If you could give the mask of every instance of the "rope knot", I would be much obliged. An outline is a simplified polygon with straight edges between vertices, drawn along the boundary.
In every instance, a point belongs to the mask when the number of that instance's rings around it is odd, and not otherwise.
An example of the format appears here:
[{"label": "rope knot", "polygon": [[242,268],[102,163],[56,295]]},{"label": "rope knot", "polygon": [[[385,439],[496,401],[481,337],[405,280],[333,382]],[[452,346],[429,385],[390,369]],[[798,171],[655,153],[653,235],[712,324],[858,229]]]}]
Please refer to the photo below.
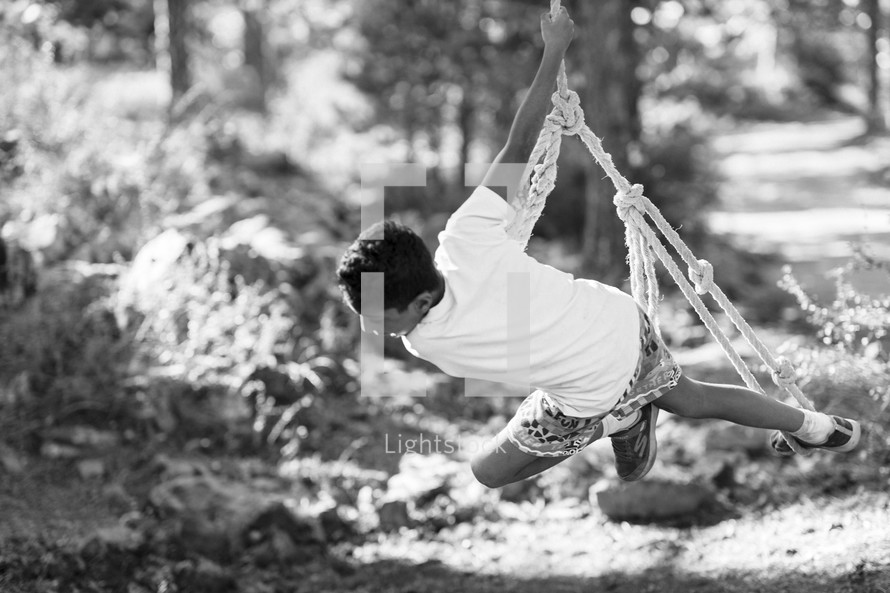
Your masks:
[{"label": "rope knot", "polygon": [[550,122],[562,128],[564,135],[573,135],[579,133],[584,126],[584,113],[580,103],[580,97],[576,92],[569,90],[566,98],[562,97],[558,91],[553,93],[552,97],[552,101],[554,105],[554,111],[547,118]]},{"label": "rope knot", "polygon": [[634,184],[627,192],[619,191],[614,197],[613,202],[617,209],[618,216],[621,220],[626,222],[630,209],[635,209],[644,214],[645,206],[643,200],[643,193],[644,189],[642,185],[638,184]]},{"label": "rope knot", "polygon": [[714,288],[713,275],[713,267],[711,263],[703,259],[699,259],[696,266],[689,267],[688,272],[689,278],[693,283],[696,291],[700,296],[708,293]]},{"label": "rope knot", "polygon": [[796,370],[790,361],[785,358],[780,358],[778,361],[778,368],[774,369],[772,377],[777,386],[784,388],[788,388],[796,383]]}]

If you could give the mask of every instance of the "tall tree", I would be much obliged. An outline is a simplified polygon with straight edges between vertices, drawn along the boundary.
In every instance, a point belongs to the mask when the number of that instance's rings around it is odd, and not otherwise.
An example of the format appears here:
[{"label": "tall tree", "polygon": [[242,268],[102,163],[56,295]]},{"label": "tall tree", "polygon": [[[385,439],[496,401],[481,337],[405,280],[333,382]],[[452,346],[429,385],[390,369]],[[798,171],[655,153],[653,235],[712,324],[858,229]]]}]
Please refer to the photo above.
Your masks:
[{"label": "tall tree", "polygon": [[[882,35],[885,49],[884,56],[890,55],[890,15],[887,10],[886,5],[882,0],[878,0],[878,17],[879,19],[877,28],[879,36]],[[882,108],[885,115],[884,119],[886,126],[890,127],[890,88],[886,88],[885,93],[888,103]],[[875,64],[880,66],[876,57]],[[885,70],[887,66],[885,63],[883,67]],[[880,46],[876,43],[876,48]]]},{"label": "tall tree", "polygon": [[[623,0],[602,0],[598,2],[580,2],[576,4],[581,41],[585,44],[584,51],[580,53],[586,83],[581,95],[587,124],[604,142],[605,149],[611,154],[618,169],[628,176],[630,163],[629,152],[640,136],[638,105],[641,87],[635,74],[639,58],[633,35],[634,26],[631,17],[631,4]],[[585,228],[582,244],[582,262],[585,270],[607,281],[616,281],[623,272],[626,253],[623,238],[623,227],[616,215],[612,201],[616,189],[599,167],[592,165],[586,169],[586,193]]]},{"label": "tall tree", "polygon": [[878,60],[879,54],[879,42],[883,21],[880,0],[865,0],[865,10],[870,22],[867,31],[868,40],[866,56],[868,63],[869,82],[868,95],[868,107],[867,122],[869,130],[875,132],[886,130],[886,122],[880,100],[881,77]]},{"label": "tall tree", "polygon": [[189,27],[189,8],[190,0],[154,0],[155,20],[155,41],[156,61],[158,68],[168,73],[172,92],[171,107],[175,105],[191,87],[192,81],[187,42]]},{"label": "tall tree", "polygon": [[251,106],[262,113],[266,113],[268,88],[270,83],[269,68],[265,43],[264,26],[262,18],[262,4],[255,0],[244,0],[241,5],[241,10],[244,21],[244,62],[253,77],[256,84],[254,88],[255,93],[251,96],[252,102]]}]

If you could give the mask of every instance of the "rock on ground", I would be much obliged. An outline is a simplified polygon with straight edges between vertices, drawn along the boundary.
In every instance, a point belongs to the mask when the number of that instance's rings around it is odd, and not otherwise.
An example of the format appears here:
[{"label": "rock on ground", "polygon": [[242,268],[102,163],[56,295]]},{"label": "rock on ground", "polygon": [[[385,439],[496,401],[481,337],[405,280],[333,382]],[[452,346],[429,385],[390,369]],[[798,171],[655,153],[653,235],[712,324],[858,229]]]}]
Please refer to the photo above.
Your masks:
[{"label": "rock on ground", "polygon": [[706,504],[715,502],[715,495],[710,489],[695,483],[683,483],[657,479],[651,479],[628,483],[619,483],[611,482],[594,485],[591,489],[591,503],[596,504],[608,518],[618,521],[626,520],[653,521],[679,517],[694,513]]}]

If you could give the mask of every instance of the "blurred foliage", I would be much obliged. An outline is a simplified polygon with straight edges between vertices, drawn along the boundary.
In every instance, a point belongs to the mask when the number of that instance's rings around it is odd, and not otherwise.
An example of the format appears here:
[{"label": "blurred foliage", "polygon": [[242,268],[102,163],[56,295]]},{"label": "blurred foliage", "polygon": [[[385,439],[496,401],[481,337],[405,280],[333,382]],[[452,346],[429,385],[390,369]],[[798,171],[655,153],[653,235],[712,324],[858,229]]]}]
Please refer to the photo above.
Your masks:
[{"label": "blurred foliage", "polygon": [[137,340],[148,345],[143,354],[151,360],[151,365],[170,366],[181,370],[184,378],[193,383],[221,383],[232,389],[238,388],[247,378],[256,364],[275,366],[279,358],[285,358],[293,348],[291,335],[294,330],[294,314],[289,309],[277,289],[266,289],[261,283],[247,284],[242,276],[231,276],[228,262],[220,258],[218,251],[203,244],[193,246],[165,276],[163,284],[140,296],[137,306],[138,316],[126,324],[138,326]]},{"label": "blurred foliage", "polygon": [[24,438],[32,431],[61,422],[86,419],[104,423],[115,423],[127,418],[127,404],[119,394],[132,344],[117,328],[109,299],[114,284],[101,275],[89,276],[63,271],[55,281],[48,282],[53,287],[15,311],[0,313],[0,358],[3,362],[0,378],[5,385],[0,398],[0,416],[3,435]]},{"label": "blurred foliage", "polygon": [[[540,49],[538,16],[543,8],[534,2],[483,2],[479,0],[460,0],[452,2],[374,0],[357,4],[353,17],[360,39],[350,48],[344,70],[348,78],[371,97],[377,108],[375,122],[394,125],[408,136],[410,154],[416,151],[415,142],[420,142],[434,153],[440,152],[445,129],[456,126],[474,139],[486,137],[479,132],[500,133],[510,125],[520,92],[534,75],[536,52]],[[451,166],[460,164],[452,158]]]},{"label": "blurred foliage", "polygon": [[[243,5],[227,0],[193,2],[191,48],[197,87],[168,118],[169,83],[155,70],[153,9],[151,0],[11,0],[0,7],[0,220],[4,233],[29,239],[48,273],[70,260],[126,264],[177,215],[190,213],[220,194],[244,200],[282,193],[328,244],[354,235],[358,217],[351,216],[361,161],[414,159],[428,165],[437,200],[423,200],[430,211],[410,213],[431,237],[443,221],[431,211],[448,212],[465,193],[460,165],[490,158],[502,142],[540,52],[539,17],[547,2],[492,0],[269,0],[259,12],[270,71],[268,113],[245,115],[254,82],[245,66]],[[136,327],[117,325],[110,315],[120,287],[106,275],[74,275],[61,282],[42,283],[40,294],[20,310],[4,313],[0,327],[4,416],[22,428],[76,418],[139,425],[148,417],[157,425],[167,402],[202,398],[208,390],[251,419],[257,436],[291,454],[317,447],[324,431],[354,396],[356,327],[330,290],[330,260],[312,253],[284,272],[256,271],[250,255],[229,261],[213,245],[223,226],[200,235],[156,298],[145,304]],[[839,87],[861,83],[864,21],[856,1],[639,0],[632,7],[641,60],[636,73],[642,84],[640,140],[633,148],[629,177],[646,185],[647,193],[691,242],[708,246],[702,214],[718,195],[707,139],[715,123],[726,117],[786,118],[849,100]],[[582,230],[580,218],[584,172],[595,166],[583,151],[567,148],[558,188],[536,232],[536,239],[577,246]],[[342,197],[338,199],[287,191],[307,179],[309,170]],[[575,68],[586,45],[579,37],[569,53],[570,85],[584,77]],[[749,293],[758,264],[746,260],[735,294]],[[166,368],[166,378],[141,391],[127,386],[134,375],[150,377]],[[337,201],[323,221],[312,221],[314,202]],[[257,167],[257,153],[281,155],[274,166]],[[886,365],[885,337],[867,334],[870,345],[878,342]],[[851,351],[844,354],[864,360],[875,345]],[[842,305],[832,314],[832,331],[842,326]],[[210,397],[205,412],[219,403]]]},{"label": "blurred foliage", "polygon": [[[332,153],[360,160],[371,149],[398,158],[416,159],[431,166],[430,177],[442,209],[449,210],[464,192],[459,166],[464,160],[489,158],[499,146],[530,77],[540,44],[537,15],[547,8],[536,1],[458,0],[447,2],[414,1],[408,5],[390,0],[319,2],[273,1],[265,6],[263,22],[276,92],[270,107],[291,148],[316,165],[330,164]],[[643,118],[660,121],[639,145],[633,176],[644,181],[656,201],[674,205],[682,195],[696,194],[675,220],[691,232],[699,223],[704,197],[713,192],[708,185],[707,125],[688,126],[694,118],[707,123],[708,114],[786,118],[824,103],[837,105],[837,87],[862,70],[862,10],[855,3],[833,0],[820,3],[753,0],[729,3],[706,0],[647,0],[634,6],[635,36],[643,57],[636,73],[644,85]],[[17,42],[0,49],[28,78],[12,77],[14,94],[6,99],[20,111],[14,121],[57,122],[41,136],[27,133],[24,144],[45,143],[52,128],[81,133],[77,126],[59,125],[58,101],[86,100],[64,95],[97,82],[88,76],[66,80],[45,64],[65,53],[73,63],[100,59],[96,47],[118,47],[120,61],[140,65],[148,62],[139,57],[153,41],[152,4],[147,0],[56,1],[43,4],[18,0],[6,8],[3,26]],[[195,2],[192,44],[202,83],[217,106],[243,97],[249,82],[243,73],[242,20],[237,3]],[[555,210],[543,235],[578,239],[578,218]],[[579,159],[567,164],[561,186],[568,198],[579,193],[581,177],[572,172],[592,165]],[[342,75],[346,85],[332,88],[334,78],[324,79],[309,92],[298,85],[301,78],[322,76],[310,63]],[[127,116],[155,117],[164,95],[154,90],[143,95],[159,97],[157,103]],[[577,38],[569,58],[570,74],[585,43]],[[676,105],[683,105],[689,116],[669,127]],[[350,83],[362,92],[374,111],[363,108]],[[80,40],[56,38],[63,33],[88,36]],[[29,45],[38,51],[26,56],[18,45]],[[695,187],[688,185],[689,175],[704,180]],[[79,53],[68,53],[65,46],[89,48]],[[681,193],[668,187],[686,183]]]},{"label": "blurred foliage", "polygon": [[[791,119],[812,114],[821,107],[852,109],[849,87],[862,84],[867,60],[862,9],[856,3],[831,0],[823,3],[755,0],[728,3],[711,0],[648,0],[632,6],[636,41],[642,57],[636,72],[642,84],[641,138],[631,149],[631,166],[625,175],[646,185],[647,193],[696,250],[706,249],[704,214],[717,198],[717,176],[708,145],[709,133],[721,118]],[[465,197],[459,164],[493,158],[505,137],[511,118],[530,80],[540,46],[537,15],[548,8],[540,3],[469,0],[446,2],[376,0],[356,5],[350,18],[358,37],[347,37],[343,73],[367,95],[375,110],[364,117],[365,125],[394,127],[398,158],[427,163],[437,204],[419,203],[412,192],[394,192],[388,202],[396,209],[413,207],[428,217],[432,211],[448,212]],[[584,203],[584,173],[597,167],[584,152],[567,148],[556,190],[534,233],[540,238],[566,241],[575,246],[580,245],[585,222],[576,215]],[[568,72],[575,85],[586,74],[579,69],[585,39],[577,37],[568,56]]]},{"label": "blurred foliage", "polygon": [[890,362],[890,296],[875,298],[863,294],[853,286],[852,276],[861,271],[881,271],[890,279],[890,265],[871,256],[859,248],[852,261],[834,271],[836,298],[829,306],[819,306],[808,296],[789,271],[782,286],[796,297],[802,309],[807,312],[809,320],[819,328],[819,336],[825,345],[880,361]]},{"label": "blurred foliage", "polygon": [[[335,399],[355,392],[354,371],[350,364],[352,345],[348,329],[335,322],[336,309],[327,304],[328,294],[315,294],[315,303],[305,295],[297,295],[290,284],[271,285],[259,278],[250,279],[250,269],[255,272],[260,262],[239,263],[232,253],[222,253],[213,239],[191,245],[166,275],[161,286],[149,287],[135,299],[125,296],[117,305],[132,313],[125,326],[135,330],[134,339],[140,345],[130,366],[133,374],[153,373],[152,369],[168,369],[162,374],[195,388],[212,388],[228,395],[222,403],[241,393],[243,403],[230,402],[228,415],[218,408],[213,414],[244,420],[247,413],[256,431],[269,444],[286,445],[286,453],[293,454],[319,439],[322,402],[315,400],[323,394]],[[312,312],[299,310],[312,307]]]},{"label": "blurred foliage", "polygon": [[[203,122],[167,131],[159,117],[163,112],[155,77],[136,73],[106,77],[83,68],[61,71],[53,66],[47,54],[19,41],[0,48],[0,67],[13,81],[9,92],[0,97],[0,119],[8,126],[4,131],[7,140],[3,171],[5,179],[4,198],[0,206],[0,219],[28,222],[41,215],[65,213],[58,223],[52,245],[43,245],[46,263],[71,258],[100,262],[131,258],[139,245],[155,233],[161,220],[189,200],[198,201],[208,196],[207,180],[213,174],[204,158],[206,148]],[[112,109],[102,91],[115,92],[118,101]],[[129,94],[116,91],[135,84]],[[86,92],[92,87],[96,94]]]},{"label": "blurred foliage", "polygon": [[[0,172],[3,176],[0,222],[6,234],[36,241],[44,270],[40,293],[22,309],[3,314],[2,372],[4,418],[15,421],[4,434],[27,434],[52,423],[83,422],[106,425],[181,438],[223,436],[220,429],[242,420],[263,441],[294,455],[321,439],[326,406],[339,406],[315,400],[324,384],[326,394],[348,396],[356,390],[351,366],[356,328],[341,313],[325,276],[330,263],[305,257],[286,273],[256,274],[255,256],[240,253],[236,272],[201,240],[142,312],[138,326],[119,325],[113,314],[120,296],[118,283],[103,276],[100,291],[95,278],[74,275],[56,285],[52,270],[65,269],[68,259],[96,263],[127,262],[168,224],[172,215],[191,210],[219,192],[255,195],[278,189],[278,176],[304,175],[285,158],[248,160],[252,150],[264,149],[255,140],[245,141],[230,109],[221,109],[208,92],[195,92],[182,107],[182,118],[174,124],[166,121],[163,81],[153,72],[96,70],[81,64],[63,68],[53,63],[54,47],[35,44],[2,21],[0,27],[17,34],[0,47],[0,70],[11,83],[0,99]],[[35,239],[35,222],[47,220],[56,225]],[[287,377],[285,388],[275,388],[275,375]],[[303,188],[303,179],[289,179],[289,184]],[[203,229],[212,235],[227,229]]]}]

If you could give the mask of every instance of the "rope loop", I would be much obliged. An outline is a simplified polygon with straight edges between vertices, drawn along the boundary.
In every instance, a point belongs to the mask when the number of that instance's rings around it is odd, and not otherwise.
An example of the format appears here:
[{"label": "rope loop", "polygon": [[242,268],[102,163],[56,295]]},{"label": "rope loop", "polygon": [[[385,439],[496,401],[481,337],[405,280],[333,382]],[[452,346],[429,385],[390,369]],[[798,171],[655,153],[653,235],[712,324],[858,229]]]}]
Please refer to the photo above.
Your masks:
[{"label": "rope loop", "polygon": [[773,370],[772,377],[775,384],[782,388],[788,388],[796,383],[797,378],[795,369],[792,363],[784,357],[777,360],[777,368]]},{"label": "rope loop", "polygon": [[562,96],[559,91],[553,93],[552,98],[554,109],[552,113],[547,116],[547,120],[553,124],[562,128],[564,135],[574,135],[579,133],[583,128],[585,124],[584,119],[584,114],[579,95],[574,91],[568,90],[566,98]]},{"label": "rope loop", "polygon": [[614,197],[613,202],[617,209],[618,216],[623,221],[627,221],[630,209],[635,209],[642,213],[645,213],[645,205],[643,201],[643,197],[644,187],[640,184],[634,184],[627,192],[619,191]]},{"label": "rope loop", "polygon": [[702,295],[709,293],[714,288],[713,267],[711,263],[704,259],[699,259],[696,266],[690,266],[688,269],[688,275],[694,286],[697,294]]}]

